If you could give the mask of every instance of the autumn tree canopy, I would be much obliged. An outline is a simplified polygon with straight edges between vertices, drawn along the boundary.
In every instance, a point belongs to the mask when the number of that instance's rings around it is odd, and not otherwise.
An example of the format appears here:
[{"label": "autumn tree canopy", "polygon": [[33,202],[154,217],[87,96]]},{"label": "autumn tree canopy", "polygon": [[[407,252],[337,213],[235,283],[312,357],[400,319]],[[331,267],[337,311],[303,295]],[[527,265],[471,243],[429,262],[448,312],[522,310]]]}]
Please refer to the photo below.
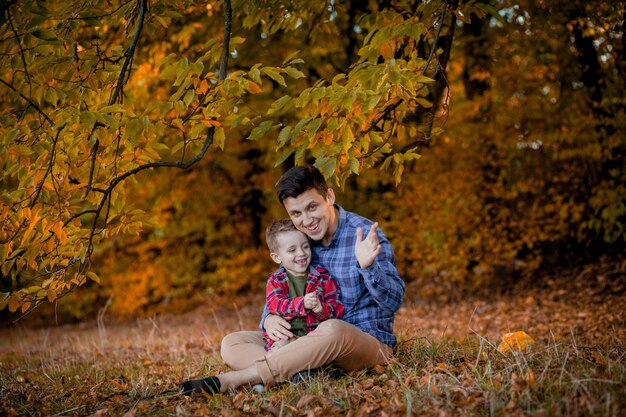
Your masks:
[{"label": "autumn tree canopy", "polygon": [[137,0],[104,2],[6,2],[2,3],[0,75],[0,158],[1,164],[0,307],[24,312],[41,301],[55,301],[74,288],[94,281],[102,284],[74,298],[74,311],[83,312],[97,299],[112,297],[114,311],[129,313],[166,305],[177,308],[199,293],[241,291],[263,281],[269,266],[262,238],[263,226],[273,217],[285,217],[273,196],[273,185],[284,166],[312,162],[343,192],[341,204],[381,221],[395,246],[402,275],[408,280],[445,273],[446,279],[486,280],[502,271],[531,271],[572,253],[596,255],[624,243],[626,216],[624,153],[624,10],[622,2],[602,2],[592,7],[583,2],[436,1],[269,2],[265,1],[186,2]]}]

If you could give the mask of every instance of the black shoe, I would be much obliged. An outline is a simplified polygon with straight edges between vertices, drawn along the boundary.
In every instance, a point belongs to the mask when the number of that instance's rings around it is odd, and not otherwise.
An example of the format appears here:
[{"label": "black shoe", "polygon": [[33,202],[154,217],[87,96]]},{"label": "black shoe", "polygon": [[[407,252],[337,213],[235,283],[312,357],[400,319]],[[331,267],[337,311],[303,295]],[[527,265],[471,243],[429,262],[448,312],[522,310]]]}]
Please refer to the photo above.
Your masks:
[{"label": "black shoe", "polygon": [[322,373],[328,376],[330,379],[337,380],[348,375],[345,370],[335,365],[330,364],[314,369],[309,369],[301,371],[295,374],[291,378],[291,382],[295,384],[306,381],[317,376],[318,374]]},{"label": "black shoe", "polygon": [[216,394],[221,392],[220,390],[221,384],[218,378],[214,376],[212,376],[205,378],[201,379],[184,381],[178,385],[178,389],[181,394],[189,396],[194,393],[199,393],[197,394],[205,393],[211,395]]},{"label": "black shoe", "polygon": [[319,367],[316,369],[309,369],[298,372],[291,377],[291,383],[296,384],[307,381],[307,380],[311,379],[317,375],[320,371]]}]

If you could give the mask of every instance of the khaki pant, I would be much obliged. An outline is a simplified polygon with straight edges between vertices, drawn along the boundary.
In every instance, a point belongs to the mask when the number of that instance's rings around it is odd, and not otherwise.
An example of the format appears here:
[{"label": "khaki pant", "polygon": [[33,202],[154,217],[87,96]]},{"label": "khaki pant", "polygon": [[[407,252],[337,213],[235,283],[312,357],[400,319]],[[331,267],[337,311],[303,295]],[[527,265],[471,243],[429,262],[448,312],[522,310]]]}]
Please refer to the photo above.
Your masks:
[{"label": "khaki pant", "polygon": [[392,348],[379,341],[374,337],[341,320],[333,319],[323,322],[312,332],[278,349],[265,352],[263,334],[258,331],[242,331],[229,334],[222,341],[221,354],[224,361],[235,370],[241,370],[256,364],[258,372],[266,387],[288,380],[298,372],[309,369],[314,369],[327,364],[333,363],[346,370],[355,370],[373,367],[378,364],[386,364],[393,352]]}]

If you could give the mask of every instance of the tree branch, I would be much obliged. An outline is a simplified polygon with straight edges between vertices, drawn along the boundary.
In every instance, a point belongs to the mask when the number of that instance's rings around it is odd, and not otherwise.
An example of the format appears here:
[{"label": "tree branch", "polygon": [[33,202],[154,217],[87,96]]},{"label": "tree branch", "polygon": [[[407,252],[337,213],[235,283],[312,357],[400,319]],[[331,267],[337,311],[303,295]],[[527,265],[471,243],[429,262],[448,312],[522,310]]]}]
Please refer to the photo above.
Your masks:
[{"label": "tree branch", "polygon": [[[21,59],[23,64],[25,74],[28,80],[29,87],[29,91],[31,91],[32,91],[32,87],[30,79],[31,78],[28,70],[25,58],[24,50],[22,46],[21,39],[17,33],[11,19],[10,8],[7,7],[6,12],[8,21],[17,41],[19,47]],[[31,95],[29,92],[29,96]]]},{"label": "tree branch", "polygon": [[65,127],[67,125],[63,124],[57,131],[55,137],[53,141],[53,146],[51,151],[51,155],[48,167],[39,185],[37,185],[37,189],[35,194],[30,204],[30,208],[33,208],[39,196],[44,183],[47,177],[51,172],[54,164],[56,148],[58,141],[59,136],[61,132]]},{"label": "tree branch", "polygon": [[1,78],[0,77],[0,82],[18,94],[19,96],[30,104],[36,110],[54,127],[55,125],[54,121],[42,110],[41,109],[37,104],[20,92],[8,82]]},{"label": "tree branch", "polygon": [[[121,101],[124,86],[130,78],[130,74],[132,70],[132,63],[137,45],[138,44],[144,21],[147,8],[147,0],[139,0],[139,15],[133,39],[128,49],[125,54],[126,58],[123,64],[115,87],[109,100],[108,105],[112,105],[119,100]],[[86,190],[85,197],[88,195],[91,189],[97,154],[99,147],[99,141],[96,137],[91,153],[91,161],[90,174]],[[91,133],[95,132],[96,125]]]},{"label": "tree branch", "polygon": [[374,129],[378,123],[382,120],[399,106],[405,101],[403,99],[399,99],[399,100],[385,109],[382,114],[378,117],[370,124],[369,128],[359,133],[364,134],[368,133]]},{"label": "tree branch", "polygon": [[[432,139],[431,134],[436,113],[438,109],[441,94],[444,87],[447,83],[446,76],[446,69],[449,59],[452,47],[456,25],[456,16],[452,14],[450,23],[443,47],[443,52],[440,59],[438,57],[438,68],[435,73],[435,89],[432,108],[430,113],[426,130],[424,133],[424,138],[422,142],[424,146],[429,146]],[[449,0],[445,0],[440,23],[434,44],[430,55],[429,60],[424,68],[423,73],[428,67],[431,58],[436,49],[436,46],[439,40],[441,30],[444,24],[444,16]],[[453,8],[457,4],[453,1]]]},{"label": "tree branch", "polygon": [[130,77],[130,74],[132,70],[132,63],[134,56],[135,50],[139,41],[140,35],[142,30],[146,12],[147,10],[147,0],[139,0],[139,15],[134,37],[126,53],[126,57],[119,75],[117,84],[109,101],[109,105],[114,104],[119,98],[121,102],[122,89]]},{"label": "tree branch", "polygon": [[230,0],[225,0],[224,4],[225,8],[225,15],[224,34],[222,48],[222,55],[220,63],[220,67],[218,71],[218,77],[220,80],[224,80],[226,76],[227,65],[230,52],[229,49],[231,35],[232,15],[232,8]]},{"label": "tree branch", "polygon": [[439,41],[441,31],[444,24],[444,20],[446,11],[448,5],[446,0],[444,0],[441,16],[439,20],[439,25],[433,45],[426,63],[422,70],[422,74],[424,74],[428,68],[436,50],[438,41]]},{"label": "tree branch", "polygon": [[[206,138],[201,150],[192,158],[185,162],[157,161],[141,165],[116,177],[110,182],[108,187],[103,191],[103,195],[95,212],[94,223],[90,235],[86,258],[88,259],[93,250],[93,239],[96,233],[97,221],[101,214],[105,204],[109,200],[112,193],[117,185],[129,177],[134,175],[144,170],[163,167],[183,169],[187,169],[202,159],[208,150],[214,139],[215,127],[208,128]],[[230,0],[225,0],[225,15],[224,36],[222,56],[218,73],[219,80],[225,80],[228,61],[229,49],[231,35],[232,9]],[[74,218],[79,217],[87,212],[83,212],[74,216]],[[105,219],[109,216],[107,212]]]}]

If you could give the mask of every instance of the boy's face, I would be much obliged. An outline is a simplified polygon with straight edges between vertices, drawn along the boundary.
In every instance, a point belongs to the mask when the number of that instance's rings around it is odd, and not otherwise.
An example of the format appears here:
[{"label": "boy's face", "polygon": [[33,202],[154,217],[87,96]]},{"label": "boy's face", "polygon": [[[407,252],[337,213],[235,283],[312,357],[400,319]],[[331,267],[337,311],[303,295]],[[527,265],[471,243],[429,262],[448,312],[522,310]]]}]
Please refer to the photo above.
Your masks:
[{"label": "boy's face", "polygon": [[311,251],[307,236],[296,230],[292,231],[280,232],[276,237],[278,248],[277,252],[271,252],[270,255],[275,262],[283,265],[286,270],[292,274],[299,276],[303,275],[308,271],[308,267],[311,259]]},{"label": "boy's face", "polygon": [[289,216],[297,229],[309,236],[313,240],[320,241],[324,244],[328,244],[332,238],[337,228],[336,220],[336,213],[333,205],[335,200],[334,191],[329,188],[326,196],[322,196],[316,189],[313,188],[306,191],[295,198],[289,197],[284,200],[283,204]]}]

